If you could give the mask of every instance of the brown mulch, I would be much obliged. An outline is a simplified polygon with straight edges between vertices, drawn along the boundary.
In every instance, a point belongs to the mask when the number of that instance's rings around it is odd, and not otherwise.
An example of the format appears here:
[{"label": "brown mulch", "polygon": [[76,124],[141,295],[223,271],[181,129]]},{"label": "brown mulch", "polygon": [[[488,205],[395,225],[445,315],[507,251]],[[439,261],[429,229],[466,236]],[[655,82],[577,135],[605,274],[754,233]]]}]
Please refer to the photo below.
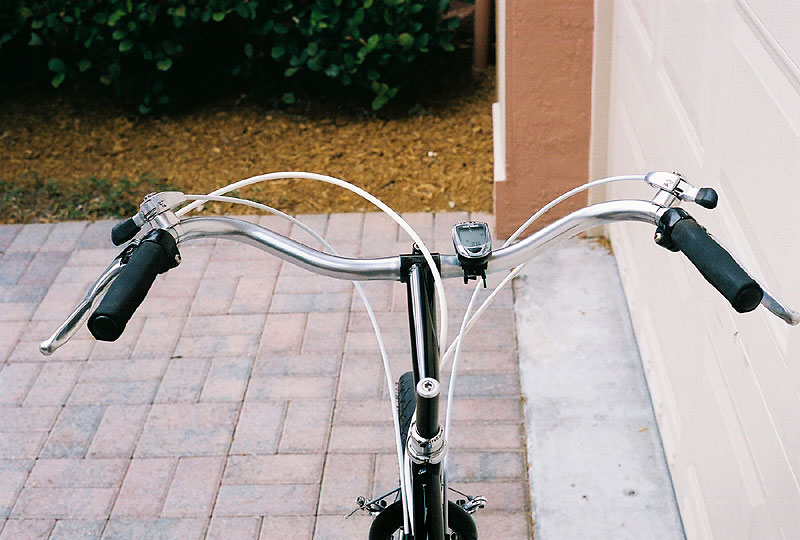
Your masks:
[{"label": "brown mulch", "polygon": [[[488,71],[459,86],[440,92],[424,103],[397,105],[376,115],[329,105],[300,106],[287,110],[274,110],[246,97],[225,99],[178,116],[138,117],[105,102],[79,98],[24,96],[5,101],[0,111],[0,183],[0,190],[8,192],[11,185],[23,195],[0,197],[0,222],[35,222],[77,217],[100,217],[105,203],[99,202],[100,213],[53,212],[53,203],[42,197],[23,197],[30,178],[50,179],[45,193],[87,190],[86,178],[132,180],[131,204],[137,204],[144,193],[167,186],[189,193],[206,193],[222,185],[261,173],[290,170],[309,171],[341,177],[371,192],[398,211],[427,211],[450,210],[490,211],[492,206],[492,153],[491,104],[494,99],[494,72]],[[341,189],[305,180],[287,180],[258,185],[240,194],[294,213],[317,213],[369,209],[371,205]],[[231,212],[229,206],[211,206],[207,212]]]}]

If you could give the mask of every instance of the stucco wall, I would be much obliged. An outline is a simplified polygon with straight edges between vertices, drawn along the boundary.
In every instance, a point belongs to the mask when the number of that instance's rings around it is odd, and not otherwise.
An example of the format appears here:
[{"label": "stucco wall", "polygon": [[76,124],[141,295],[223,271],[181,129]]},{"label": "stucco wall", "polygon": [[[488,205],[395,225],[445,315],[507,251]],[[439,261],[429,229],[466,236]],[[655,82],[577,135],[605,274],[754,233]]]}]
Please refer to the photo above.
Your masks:
[{"label": "stucco wall", "polygon": [[[505,0],[505,63],[498,75],[506,79],[499,87],[504,94],[499,97],[505,106],[505,181],[495,182],[495,210],[499,235],[507,236],[536,210],[563,192],[588,180],[591,94],[593,21],[593,2],[589,0],[576,0],[568,2],[561,0]],[[586,204],[586,197],[575,197],[541,222],[543,224]]]}]

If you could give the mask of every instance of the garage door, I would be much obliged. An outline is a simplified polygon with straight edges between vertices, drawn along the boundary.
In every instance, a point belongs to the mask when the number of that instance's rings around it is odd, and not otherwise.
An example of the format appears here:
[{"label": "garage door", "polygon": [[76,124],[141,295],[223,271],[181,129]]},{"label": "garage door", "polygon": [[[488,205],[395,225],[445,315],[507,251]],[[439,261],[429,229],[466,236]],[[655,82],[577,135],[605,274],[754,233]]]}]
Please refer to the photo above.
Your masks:
[{"label": "garage door", "polygon": [[[714,211],[684,204],[756,277],[797,310],[800,305],[800,2],[759,0],[715,1],[618,0],[598,3],[598,43],[596,75],[594,139],[595,173],[619,174],[655,170],[680,170],[694,185],[714,187],[720,194],[720,206]],[[646,225],[612,226],[611,232],[683,520],[689,538],[740,539],[800,538],[800,327],[790,327],[760,308],[751,314],[737,315],[682,256],[656,247]],[[606,194],[615,197],[650,197],[650,190],[615,185]]]}]

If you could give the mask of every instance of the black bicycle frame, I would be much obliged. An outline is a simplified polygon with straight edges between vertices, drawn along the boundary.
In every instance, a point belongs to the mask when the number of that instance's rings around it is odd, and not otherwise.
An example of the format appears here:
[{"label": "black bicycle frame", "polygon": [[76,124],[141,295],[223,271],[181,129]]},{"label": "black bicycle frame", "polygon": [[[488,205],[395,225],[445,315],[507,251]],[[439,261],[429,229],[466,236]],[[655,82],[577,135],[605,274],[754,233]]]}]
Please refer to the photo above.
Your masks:
[{"label": "black bicycle frame", "polygon": [[[416,430],[420,438],[429,440],[440,434],[441,428],[438,417],[439,395],[421,396],[418,385],[420,380],[429,379],[439,380],[439,359],[438,338],[436,330],[436,310],[434,282],[430,269],[424,262],[416,262],[409,267],[404,275],[407,288],[408,307],[413,369],[417,403],[416,414]],[[410,459],[410,483],[408,495],[413,502],[412,516],[414,536],[413,540],[446,540],[442,484],[442,462],[420,462]]]}]

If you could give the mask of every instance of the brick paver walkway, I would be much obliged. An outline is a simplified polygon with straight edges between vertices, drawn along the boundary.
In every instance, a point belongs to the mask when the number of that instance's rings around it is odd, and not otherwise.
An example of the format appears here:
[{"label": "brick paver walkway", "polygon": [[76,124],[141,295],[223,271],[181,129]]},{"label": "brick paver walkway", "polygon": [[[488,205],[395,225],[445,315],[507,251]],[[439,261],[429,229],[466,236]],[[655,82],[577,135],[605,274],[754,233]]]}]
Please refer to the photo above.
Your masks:
[{"label": "brick paver walkway", "polygon": [[[238,539],[365,539],[371,518],[359,513],[345,521],[358,495],[376,495],[397,485],[397,474],[385,381],[371,326],[350,283],[316,277],[249,247],[222,240],[182,246],[183,264],[159,280],[118,343],[95,342],[84,328],[51,358],[39,355],[38,345],[72,309],[118,251],[109,241],[111,222],[0,226],[0,540]],[[482,539],[528,539],[530,515],[511,290],[501,296],[465,344],[451,443],[451,485],[465,492],[487,496],[490,505],[476,516]],[[302,217],[345,255],[386,255],[408,251],[409,244],[386,217],[378,214],[333,214]],[[400,283],[367,283],[397,375],[409,369],[405,290]],[[468,214],[409,214],[408,218],[427,241],[435,237],[434,249],[451,252],[449,228]],[[470,288],[450,281],[451,337],[457,330]],[[259,222],[308,243],[305,234],[272,217],[261,217]]]}]

